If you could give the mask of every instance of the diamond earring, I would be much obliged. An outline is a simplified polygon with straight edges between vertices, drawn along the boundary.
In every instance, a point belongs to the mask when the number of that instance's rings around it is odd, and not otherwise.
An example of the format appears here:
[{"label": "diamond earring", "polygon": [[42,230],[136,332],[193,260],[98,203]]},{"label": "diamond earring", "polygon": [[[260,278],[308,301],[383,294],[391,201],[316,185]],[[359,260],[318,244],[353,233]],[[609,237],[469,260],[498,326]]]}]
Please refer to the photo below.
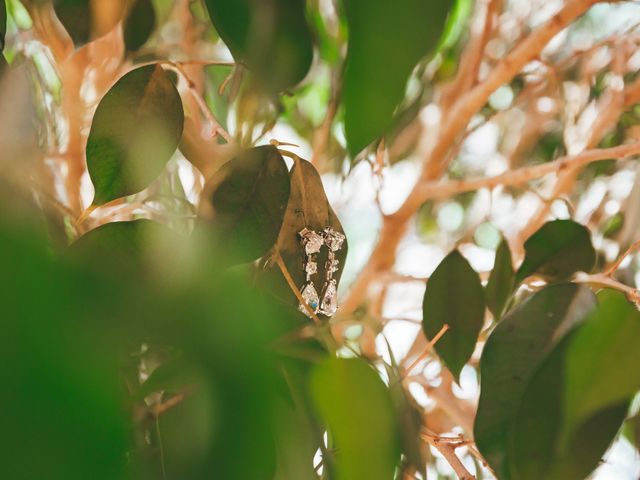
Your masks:
[{"label": "diamond earring", "polygon": [[338,271],[339,261],[336,257],[336,253],[341,249],[345,239],[344,235],[328,226],[324,230],[322,235],[325,243],[329,249],[326,267],[326,280],[323,289],[322,299],[318,312],[326,316],[333,316],[337,310],[337,281],[333,278],[333,274]]}]

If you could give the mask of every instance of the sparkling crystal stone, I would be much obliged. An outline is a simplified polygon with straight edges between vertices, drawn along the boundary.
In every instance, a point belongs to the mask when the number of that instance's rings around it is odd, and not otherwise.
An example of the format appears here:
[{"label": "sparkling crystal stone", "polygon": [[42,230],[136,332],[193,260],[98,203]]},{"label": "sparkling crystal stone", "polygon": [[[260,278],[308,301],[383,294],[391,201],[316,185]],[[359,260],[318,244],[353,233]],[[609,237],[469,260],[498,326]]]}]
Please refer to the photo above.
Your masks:
[{"label": "sparkling crystal stone", "polygon": [[302,239],[303,244],[305,248],[305,252],[307,255],[317,253],[319,252],[323,244],[324,240],[322,236],[316,232],[307,228],[305,228],[298,233],[298,234]]},{"label": "sparkling crystal stone", "polygon": [[305,270],[307,274],[308,275],[312,275],[316,273],[317,273],[318,267],[317,263],[312,261],[308,261],[305,266]]},{"label": "sparkling crystal stone", "polygon": [[330,249],[330,250],[335,252],[341,249],[343,243],[346,237],[341,233],[337,231],[330,227],[324,228],[324,240],[327,245]]},{"label": "sparkling crystal stone", "polygon": [[332,316],[336,313],[337,309],[337,286],[336,282],[333,278],[326,286],[319,311],[322,314],[328,316]]},{"label": "sparkling crystal stone", "polygon": [[336,258],[331,258],[327,261],[326,265],[326,269],[328,274],[331,275],[339,270],[338,265],[339,267],[339,262]]},{"label": "sparkling crystal stone", "polygon": [[[319,296],[313,284],[314,283],[308,283],[303,289],[301,293],[302,297],[312,310],[314,313],[317,311],[319,302]],[[299,310],[308,316],[310,316],[307,310],[303,304],[299,304]]]}]

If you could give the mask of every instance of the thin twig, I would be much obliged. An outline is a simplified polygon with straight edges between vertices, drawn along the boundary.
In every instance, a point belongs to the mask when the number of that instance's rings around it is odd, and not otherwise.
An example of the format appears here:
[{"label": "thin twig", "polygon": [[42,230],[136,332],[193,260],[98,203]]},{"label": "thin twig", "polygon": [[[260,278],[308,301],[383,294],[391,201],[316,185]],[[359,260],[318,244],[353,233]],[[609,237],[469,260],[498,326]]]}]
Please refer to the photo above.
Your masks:
[{"label": "thin twig", "polygon": [[432,352],[435,345],[450,328],[448,324],[444,324],[443,326],[433,339],[428,342],[424,350],[411,364],[405,371],[404,377],[410,374],[413,369],[425,358]]},{"label": "thin twig", "polygon": [[640,239],[631,245],[614,263],[614,264],[605,271],[603,275],[610,277],[615,273],[620,266],[624,259],[632,253],[636,251],[640,246]]},{"label": "thin twig", "polygon": [[183,77],[187,84],[188,88],[202,113],[210,124],[212,128],[211,136],[214,137],[219,135],[228,143],[232,142],[231,137],[214,116],[203,97],[197,90],[194,82],[186,72],[182,66],[183,62],[163,61],[159,63],[165,64],[171,67]]},{"label": "thin twig", "polygon": [[598,274],[590,275],[583,273],[578,273],[573,281],[576,283],[582,283],[600,286],[617,290],[625,294],[630,301],[637,304],[640,303],[640,291],[637,289],[624,284],[615,280],[604,274]]},{"label": "thin twig", "polygon": [[320,326],[322,323],[311,307],[307,303],[302,296],[300,291],[296,285],[283,260],[279,252],[275,252],[275,260],[290,288],[298,300],[300,304],[304,307],[308,314],[313,320],[316,325]]}]

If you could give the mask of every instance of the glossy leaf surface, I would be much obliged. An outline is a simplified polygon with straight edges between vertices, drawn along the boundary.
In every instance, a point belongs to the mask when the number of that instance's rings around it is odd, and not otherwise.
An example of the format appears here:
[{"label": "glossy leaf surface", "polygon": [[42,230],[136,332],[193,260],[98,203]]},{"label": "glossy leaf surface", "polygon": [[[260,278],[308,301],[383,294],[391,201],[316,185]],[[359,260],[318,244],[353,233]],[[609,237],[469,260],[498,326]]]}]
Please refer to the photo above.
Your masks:
[{"label": "glossy leaf surface", "polygon": [[478,275],[463,256],[455,249],[439,265],[428,280],[423,302],[423,319],[422,326],[428,340],[432,340],[446,324],[450,327],[435,345],[435,350],[457,380],[463,367],[471,356],[484,321],[485,303],[483,289]]},{"label": "glossy leaf surface", "polygon": [[571,220],[555,220],[545,224],[524,243],[525,253],[525,259],[516,274],[516,282],[519,283],[527,277],[534,274],[549,280],[560,280],[565,279],[577,271],[589,272],[595,263],[595,251],[591,241],[590,232],[586,227]]},{"label": "glossy leaf surface", "polygon": [[503,237],[496,251],[494,266],[490,274],[488,282],[485,288],[486,299],[488,307],[496,319],[500,319],[503,313],[510,296],[513,292],[514,286],[514,272],[511,255],[508,243]]},{"label": "glossy leaf surface", "polygon": [[181,99],[171,76],[158,65],[148,65],[131,71],[120,78],[101,100],[95,113],[86,148],[87,165],[95,190],[94,205],[100,205],[117,198],[139,192],[145,188],[158,177],[176,150],[182,134],[184,119],[184,114]]},{"label": "glossy leaf surface", "polygon": [[271,247],[275,244],[282,226],[291,189],[287,167],[276,147],[269,145],[243,151],[223,166],[208,183],[203,208],[211,206],[213,210],[212,223],[220,240],[233,251],[233,262],[244,262],[254,260],[266,254]]},{"label": "glossy leaf surface", "polygon": [[549,353],[568,331],[585,318],[596,305],[596,298],[587,287],[570,284],[557,284],[540,290],[509,312],[494,330],[484,348],[481,361],[481,392],[474,430],[477,446],[492,467],[501,477],[508,478],[508,463],[509,437],[517,410],[530,377]]}]

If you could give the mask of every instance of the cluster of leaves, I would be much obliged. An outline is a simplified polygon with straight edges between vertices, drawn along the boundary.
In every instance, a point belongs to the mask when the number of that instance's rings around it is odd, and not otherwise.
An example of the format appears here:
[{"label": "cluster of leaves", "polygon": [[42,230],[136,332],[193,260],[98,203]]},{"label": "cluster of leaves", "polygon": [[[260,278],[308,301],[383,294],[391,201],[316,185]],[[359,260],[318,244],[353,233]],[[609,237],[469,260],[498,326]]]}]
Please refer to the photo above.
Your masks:
[{"label": "cluster of leaves", "polygon": [[[500,479],[583,479],[593,471],[620,428],[633,398],[640,388],[640,376],[632,373],[640,358],[640,312],[620,292],[604,289],[595,296],[587,286],[569,282],[575,272],[589,272],[594,266],[596,255],[587,228],[570,220],[557,220],[546,224],[525,242],[525,259],[514,272],[508,244],[503,240],[497,250],[495,266],[484,289],[477,274],[457,250],[449,254],[436,269],[428,283],[424,299],[423,325],[426,336],[432,340],[446,323],[450,328],[435,345],[435,350],[456,379],[473,354],[484,323],[485,306],[492,312],[495,321],[483,350],[480,364],[481,392],[474,430],[477,447]],[[522,298],[515,295],[517,287],[532,277],[544,280],[547,284]]]}]

